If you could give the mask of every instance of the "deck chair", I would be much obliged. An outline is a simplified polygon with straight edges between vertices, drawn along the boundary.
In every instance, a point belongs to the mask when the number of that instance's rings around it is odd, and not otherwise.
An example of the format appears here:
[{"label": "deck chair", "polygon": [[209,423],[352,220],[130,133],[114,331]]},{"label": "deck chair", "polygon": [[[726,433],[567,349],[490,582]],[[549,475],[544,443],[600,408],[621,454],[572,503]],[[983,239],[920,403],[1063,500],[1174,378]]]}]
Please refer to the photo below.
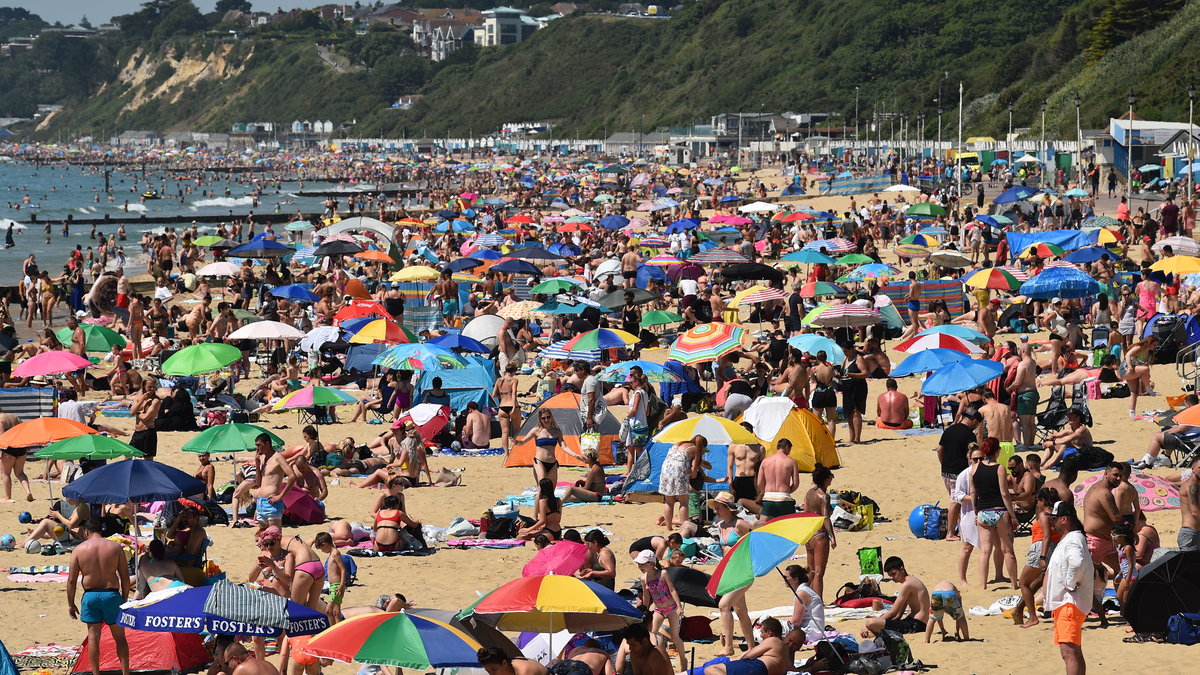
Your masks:
[{"label": "deck chair", "polygon": [[1071,409],[1077,410],[1082,414],[1084,426],[1093,426],[1093,418],[1088,404],[1087,387],[1085,383],[1073,384],[1070,410]]},{"label": "deck chair", "polygon": [[1042,411],[1038,412],[1035,418],[1035,426],[1039,443],[1043,441],[1052,433],[1061,429],[1066,425],[1068,408],[1065,399],[1065,386],[1058,385],[1051,388],[1051,393]]},{"label": "deck chair", "polygon": [[1035,501],[1035,508],[1029,511],[1023,512],[1014,510],[1017,520],[1016,526],[1013,530],[1013,536],[1022,536],[1027,534],[1031,534],[1031,530],[1032,524],[1036,518],[1037,512]]}]

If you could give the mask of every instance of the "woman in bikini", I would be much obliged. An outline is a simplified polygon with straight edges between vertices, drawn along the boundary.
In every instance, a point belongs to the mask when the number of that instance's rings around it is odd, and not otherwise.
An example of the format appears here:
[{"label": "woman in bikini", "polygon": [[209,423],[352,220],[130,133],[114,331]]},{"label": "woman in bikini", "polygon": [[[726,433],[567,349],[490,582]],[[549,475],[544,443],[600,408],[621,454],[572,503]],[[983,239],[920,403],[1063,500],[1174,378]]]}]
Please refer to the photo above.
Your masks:
[{"label": "woman in bikini", "polygon": [[558,469],[559,465],[556,458],[556,452],[560,445],[566,450],[566,446],[562,444],[563,434],[553,417],[553,412],[544,408],[538,412],[538,423],[529,433],[514,439],[514,444],[521,444],[533,438],[536,446],[533,465],[535,481],[539,482],[544,479],[549,479],[553,484],[557,485]]},{"label": "woman in bikini", "polygon": [[261,574],[275,581],[275,590],[293,601],[319,611],[324,611],[318,604],[323,585],[325,571],[318,557],[306,543],[298,537],[293,536],[285,546],[281,545],[282,531],[276,526],[269,526],[257,534],[257,546],[264,551],[258,558],[258,564],[250,573],[250,581],[254,581]]},{"label": "woman in bikini", "polygon": [[832,471],[818,462],[812,473],[813,485],[804,496],[804,508],[807,513],[823,516],[823,526],[805,543],[809,570],[809,579],[812,587],[819,596],[823,593],[823,581],[830,553],[837,545],[835,532],[830,519],[832,511],[828,491],[833,479]]},{"label": "woman in bikini", "polygon": [[1129,417],[1135,417],[1137,409],[1137,401],[1139,396],[1154,396],[1150,365],[1153,361],[1158,340],[1155,336],[1151,335],[1131,345],[1124,353],[1123,358],[1124,373],[1123,378],[1128,385],[1130,392]]},{"label": "woman in bikini", "polygon": [[561,518],[562,512],[562,502],[555,495],[555,483],[547,478],[542,478],[538,484],[539,490],[535,513],[536,521],[528,527],[519,529],[517,535],[517,539],[530,540],[539,534],[544,534],[555,540],[561,540],[562,536]]},{"label": "woman in bikini", "polygon": [[827,360],[827,353],[822,349],[815,355],[817,364],[810,369],[814,384],[810,404],[811,408],[828,426],[832,438],[836,439],[837,411],[837,393],[834,381],[835,377],[835,372],[832,365]]},{"label": "woman in bikini", "polygon": [[517,400],[517,381],[515,375],[517,371],[517,365],[510,363],[506,367],[504,372],[494,385],[493,396],[499,403],[499,421],[501,429],[501,435],[502,447],[506,452],[511,449],[510,439],[514,437],[519,429],[521,422],[520,410]]},{"label": "woman in bikini", "polygon": [[604,469],[598,460],[598,452],[588,449],[581,454],[588,468],[585,478],[566,490],[563,501],[592,502],[597,502],[609,494],[606,486]]},{"label": "woman in bikini", "polygon": [[388,495],[383,498],[382,508],[376,512],[374,520],[375,540],[375,550],[384,552],[400,550],[405,544],[400,534],[400,528],[419,527],[419,523],[407,515],[403,510],[403,504],[399,495]]},{"label": "woman in bikini", "polygon": [[[754,647],[753,625],[749,617],[746,599],[747,587],[723,594],[718,606],[722,627],[721,648],[715,656],[732,656],[736,651],[733,628],[734,614],[738,619],[746,642],[749,647]],[[708,505],[714,512],[714,524],[718,530],[718,539],[721,546],[727,548],[733,545],[742,537],[750,532],[750,527],[747,522],[737,517],[734,511],[736,504],[731,494],[723,492],[708,501]]]}]

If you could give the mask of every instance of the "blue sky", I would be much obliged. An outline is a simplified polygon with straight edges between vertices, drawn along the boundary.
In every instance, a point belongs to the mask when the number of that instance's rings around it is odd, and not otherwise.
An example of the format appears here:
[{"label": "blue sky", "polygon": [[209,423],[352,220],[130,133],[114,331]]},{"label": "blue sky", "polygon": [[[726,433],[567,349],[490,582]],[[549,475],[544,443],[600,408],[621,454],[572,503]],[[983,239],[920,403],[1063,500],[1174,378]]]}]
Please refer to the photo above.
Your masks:
[{"label": "blue sky", "polygon": [[[144,0],[0,0],[0,6],[22,7],[50,22],[60,21],[65,24],[75,24],[85,15],[94,24],[106,23],[112,16],[127,14],[137,10]],[[334,0],[251,0],[254,9],[260,11],[273,11],[277,8],[289,9],[297,7],[311,8],[332,2]],[[211,12],[217,0],[192,0],[203,13]]]}]

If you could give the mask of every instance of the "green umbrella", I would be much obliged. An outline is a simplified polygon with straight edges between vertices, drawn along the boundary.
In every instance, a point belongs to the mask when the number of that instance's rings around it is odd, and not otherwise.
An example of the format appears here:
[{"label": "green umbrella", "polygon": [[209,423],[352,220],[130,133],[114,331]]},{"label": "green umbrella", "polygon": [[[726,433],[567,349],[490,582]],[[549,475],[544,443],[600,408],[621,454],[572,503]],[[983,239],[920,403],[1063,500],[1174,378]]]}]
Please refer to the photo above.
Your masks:
[{"label": "green umbrella", "polygon": [[830,307],[830,305],[826,303],[820,303],[812,310],[805,315],[802,319],[802,325],[806,326],[809,325],[820,316],[820,314]]},{"label": "green umbrella", "polygon": [[684,317],[673,312],[661,310],[655,310],[644,313],[640,325],[644,327],[669,324],[683,321]]},{"label": "green umbrella", "polygon": [[929,202],[923,202],[911,205],[906,211],[904,215],[917,216],[943,216],[947,213],[944,208],[937,204]]},{"label": "green umbrella", "polygon": [[54,443],[37,452],[34,458],[50,460],[78,460],[83,459],[106,460],[130,457],[143,457],[143,453],[126,442],[111,437],[93,434],[89,434],[65,439]]},{"label": "green umbrella", "polygon": [[219,242],[223,239],[215,235],[203,235],[193,240],[193,244],[197,246],[206,247]]},{"label": "green umbrella", "polygon": [[580,285],[561,279],[551,279],[542,282],[532,288],[531,292],[537,294],[554,294],[573,291],[578,289]]},{"label": "green umbrella", "polygon": [[[85,350],[91,352],[109,352],[113,346],[124,347],[128,342],[114,330],[99,325],[79,323],[85,334]],[[73,333],[71,328],[62,328],[54,333],[59,341],[65,345],[71,345]]]},{"label": "green umbrella", "polygon": [[193,437],[181,447],[182,451],[198,453],[229,453],[247,451],[254,449],[257,436],[264,433],[271,437],[272,447],[280,447],[285,443],[281,438],[264,428],[256,425],[237,423],[230,423],[211,426]]},{"label": "green umbrella", "polygon": [[242,359],[242,353],[238,348],[231,345],[220,343],[204,343],[185,347],[162,363],[162,370],[164,374],[190,376],[213,372],[226,367]]},{"label": "green umbrella", "polygon": [[841,265],[845,265],[871,263],[875,262],[874,258],[858,253],[851,253],[836,259],[836,264]]}]

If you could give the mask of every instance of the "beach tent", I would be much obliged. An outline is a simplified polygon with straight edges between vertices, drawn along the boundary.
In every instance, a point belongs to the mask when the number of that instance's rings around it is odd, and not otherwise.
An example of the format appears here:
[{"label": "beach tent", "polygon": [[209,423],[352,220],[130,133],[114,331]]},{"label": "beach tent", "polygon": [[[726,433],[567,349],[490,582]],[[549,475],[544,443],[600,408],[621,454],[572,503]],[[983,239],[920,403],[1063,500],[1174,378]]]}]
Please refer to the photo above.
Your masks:
[{"label": "beach tent", "polygon": [[[650,442],[630,473],[632,482],[623,491],[638,493],[657,493],[661,472],[661,467],[673,443]],[[728,460],[728,446],[709,444],[705,453],[704,460],[710,463],[712,467],[703,471],[711,480],[722,480],[727,476]],[[728,483],[709,482],[705,484],[705,490],[728,490]]]},{"label": "beach tent", "polygon": [[[201,635],[194,633],[146,632],[127,628],[125,632],[129,648],[130,668],[131,672],[188,672],[209,664],[212,659],[203,644]],[[100,670],[120,672],[120,663],[117,656],[115,643],[107,625],[103,625],[100,643]],[[91,673],[87,653],[88,642],[85,638],[80,654],[70,672],[75,673]]]},{"label": "beach tent", "polygon": [[[550,410],[556,423],[562,431],[562,443],[556,451],[556,458],[560,465],[573,466],[583,466],[583,462],[565,452],[561,446],[565,445],[578,455],[581,451],[580,435],[583,431],[583,425],[579,415],[580,395],[573,392],[564,392],[548,399],[525,418],[518,435],[529,434],[537,424],[538,416],[542,410]],[[617,439],[620,424],[609,410],[597,430],[601,435],[599,445],[599,458],[601,464],[610,465],[615,462],[612,448]],[[531,437],[524,443],[516,444],[508,454],[505,463],[505,467],[532,466],[536,447],[535,440]]]},{"label": "beach tent", "polygon": [[1010,256],[1014,259],[1034,244],[1043,243],[1055,245],[1066,251],[1087,247],[1092,244],[1090,236],[1081,230],[1055,230],[1053,231],[1024,233],[1011,231],[1006,233],[1009,246]]},{"label": "beach tent", "polygon": [[344,368],[347,373],[358,372],[372,372],[374,368],[373,361],[391,345],[384,343],[374,343],[372,344],[356,344],[348,347]]},{"label": "beach tent", "polygon": [[0,675],[19,675],[19,672],[9,652],[1,640],[0,642]]},{"label": "beach tent", "polygon": [[777,442],[785,437],[793,442],[791,456],[801,472],[811,472],[818,462],[829,468],[840,467],[840,459],[834,441],[827,428],[811,410],[796,408],[792,400],[782,397],[759,397],[738,421],[746,421],[753,425],[755,435],[762,440],[767,454],[772,454],[777,451]]},{"label": "beach tent", "polygon": [[432,380],[436,377],[441,377],[443,389],[450,395],[452,411],[465,411],[469,403],[474,401],[481,407],[495,407],[496,403],[491,394],[495,384],[494,367],[489,359],[468,358],[469,367],[458,369],[432,370],[420,370],[420,376],[416,379],[413,400],[414,404],[422,403],[424,393],[433,387]]}]

